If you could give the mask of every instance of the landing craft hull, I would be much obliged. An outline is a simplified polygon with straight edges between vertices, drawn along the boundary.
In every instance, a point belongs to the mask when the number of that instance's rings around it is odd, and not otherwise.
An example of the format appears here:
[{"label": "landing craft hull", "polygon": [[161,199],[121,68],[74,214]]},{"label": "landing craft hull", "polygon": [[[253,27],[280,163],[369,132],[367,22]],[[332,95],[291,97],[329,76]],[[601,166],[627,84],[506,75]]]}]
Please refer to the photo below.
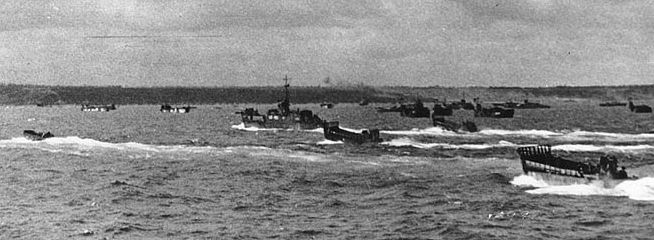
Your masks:
[{"label": "landing craft hull", "polygon": [[323,122],[324,137],[327,139],[333,141],[342,141],[348,143],[360,144],[367,143],[375,143],[382,142],[382,140],[379,136],[379,129],[373,129],[369,131],[365,130],[361,133],[350,132],[339,127],[339,122]]}]

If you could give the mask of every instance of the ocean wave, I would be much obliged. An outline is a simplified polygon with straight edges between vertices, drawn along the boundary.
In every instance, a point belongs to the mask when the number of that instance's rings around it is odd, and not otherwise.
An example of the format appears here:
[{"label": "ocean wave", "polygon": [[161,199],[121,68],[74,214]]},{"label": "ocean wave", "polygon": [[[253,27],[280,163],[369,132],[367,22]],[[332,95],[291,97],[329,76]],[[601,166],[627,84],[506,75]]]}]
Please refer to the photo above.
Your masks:
[{"label": "ocean wave", "polygon": [[500,136],[519,137],[538,138],[565,141],[594,141],[615,142],[654,141],[654,134],[650,133],[641,133],[637,134],[621,133],[597,132],[578,130],[566,130],[556,131],[532,129],[530,130],[516,130],[494,129],[483,129],[475,133],[458,133],[446,130],[439,127],[431,127],[423,129],[416,128],[409,130],[385,130],[380,133],[392,135],[398,135],[413,136],[417,135],[432,136],[447,136],[470,137],[483,137]]},{"label": "ocean wave", "polygon": [[428,128],[422,129],[416,128],[409,130],[386,130],[380,131],[380,133],[392,135],[418,135],[437,136],[441,136],[445,135],[450,136],[462,135],[462,134],[449,131],[439,127],[430,127]]},{"label": "ocean wave", "polygon": [[393,139],[389,141],[382,142],[381,144],[386,145],[400,147],[405,146],[409,146],[424,149],[435,148],[458,149],[464,149],[477,150],[493,148],[508,147],[515,147],[519,145],[506,141],[500,141],[495,144],[461,144],[439,143],[424,143],[416,141],[412,139],[406,138],[399,138],[397,139]]},{"label": "ocean wave", "polygon": [[649,177],[633,180],[626,180],[611,188],[605,188],[601,182],[602,181],[593,182],[586,184],[556,185],[550,185],[546,182],[527,175],[521,175],[514,178],[511,183],[518,186],[524,186],[535,187],[536,189],[525,191],[532,194],[545,194],[568,195],[578,195],[585,196],[592,195],[615,196],[624,196],[634,200],[649,201],[654,201],[654,178]]},{"label": "ocean wave", "polygon": [[[480,150],[496,148],[514,148],[526,146],[534,146],[534,144],[516,144],[509,141],[500,140],[496,143],[466,144],[438,143],[429,143],[421,142],[408,138],[398,138],[383,142],[381,144],[390,146],[401,147],[406,147],[406,146],[423,149],[437,148],[450,149],[457,149]],[[552,150],[572,152],[635,152],[652,151],[654,150],[654,146],[645,144],[637,145],[602,145],[580,144],[563,144],[559,145],[553,145]]]}]

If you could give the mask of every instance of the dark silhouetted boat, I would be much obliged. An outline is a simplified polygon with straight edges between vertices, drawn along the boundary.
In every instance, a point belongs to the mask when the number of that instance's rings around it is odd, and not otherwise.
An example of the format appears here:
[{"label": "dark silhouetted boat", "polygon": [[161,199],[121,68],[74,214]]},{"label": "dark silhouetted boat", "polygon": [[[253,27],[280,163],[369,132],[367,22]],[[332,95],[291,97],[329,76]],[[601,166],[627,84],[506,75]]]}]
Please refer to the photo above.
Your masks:
[{"label": "dark silhouetted boat", "polygon": [[522,102],[519,102],[509,101],[502,103],[492,103],[494,106],[501,107],[516,109],[531,109],[546,108],[550,108],[550,106],[546,105],[540,103],[530,102],[526,99]]},{"label": "dark silhouetted boat", "polygon": [[633,101],[630,99],[629,98],[628,104],[629,110],[635,113],[652,113],[652,109],[650,106],[644,105],[634,105]]},{"label": "dark silhouetted boat", "polygon": [[615,101],[606,101],[608,102],[603,102],[598,105],[601,107],[608,107],[627,106],[627,103],[623,102]]},{"label": "dark silhouetted boat", "polygon": [[[636,179],[636,176],[629,177],[624,169],[618,170],[617,161],[616,157],[606,156],[600,158],[599,164],[588,163],[570,160],[553,155],[551,151],[551,146],[547,145],[537,145],[539,146],[520,147],[516,150],[519,155],[524,173],[550,183],[561,183],[565,184],[584,183],[595,180],[615,180]],[[617,182],[611,181],[605,181],[605,184],[612,186]]]},{"label": "dark silhouetted boat", "polygon": [[437,103],[434,103],[432,116],[451,116],[453,113],[453,108],[443,103],[435,102]]},{"label": "dark silhouetted boat", "polygon": [[330,109],[334,107],[334,104],[332,103],[324,102],[320,104],[320,107],[323,108]]},{"label": "dark silhouetted boat", "polygon": [[432,115],[432,119],[433,123],[434,126],[443,128],[444,129],[449,131],[460,132],[476,132],[479,130],[478,129],[475,123],[471,121],[464,121],[460,123],[448,120],[441,116]]},{"label": "dark silhouetted boat", "polygon": [[342,141],[348,143],[362,144],[365,143],[374,143],[383,142],[379,135],[379,129],[364,130],[360,133],[353,132],[342,129],[339,126],[339,122],[335,121],[327,122],[326,120],[323,124],[324,136],[327,139],[333,141]]},{"label": "dark silhouetted boat", "polygon": [[369,100],[366,99],[362,99],[359,103],[360,106],[367,106],[369,104]]},{"label": "dark silhouetted boat", "polygon": [[28,139],[31,140],[36,141],[45,140],[43,139],[54,137],[54,135],[49,132],[44,133],[42,132],[37,132],[33,130],[24,130],[23,132],[23,136]]},{"label": "dark silhouetted boat", "polygon": [[404,104],[400,106],[400,112],[401,116],[409,117],[414,118],[429,118],[431,113],[431,111],[426,107],[424,105],[420,98],[416,98],[415,102],[412,104]]},{"label": "dark silhouetted boat", "polygon": [[242,121],[246,128],[252,127],[261,128],[290,129],[314,129],[322,127],[322,120],[310,110],[290,110],[290,104],[288,88],[290,87],[287,76],[284,79],[285,96],[283,101],[279,103],[277,109],[270,109],[264,114],[260,114],[255,108],[248,108],[236,114],[241,114]]},{"label": "dark silhouetted boat", "polygon": [[109,105],[97,106],[93,105],[83,104],[81,108],[82,111],[91,112],[106,112],[112,110],[116,110],[116,106],[113,104]]},{"label": "dark silhouetted boat", "polygon": [[197,108],[189,105],[190,106],[180,107],[173,107],[167,104],[165,104],[161,106],[160,110],[161,112],[174,113],[187,113],[191,111],[191,109]]},{"label": "dark silhouetted boat", "polygon": [[515,110],[510,108],[505,108],[497,106],[496,106],[489,108],[484,108],[477,98],[475,98],[476,107],[474,111],[475,111],[474,116],[477,117],[503,118],[511,118],[514,116]]},{"label": "dark silhouetted boat", "polygon": [[451,102],[447,105],[451,108],[457,110],[455,109],[473,110],[475,109],[475,105],[472,103],[466,101],[465,99],[462,99],[458,102]]}]

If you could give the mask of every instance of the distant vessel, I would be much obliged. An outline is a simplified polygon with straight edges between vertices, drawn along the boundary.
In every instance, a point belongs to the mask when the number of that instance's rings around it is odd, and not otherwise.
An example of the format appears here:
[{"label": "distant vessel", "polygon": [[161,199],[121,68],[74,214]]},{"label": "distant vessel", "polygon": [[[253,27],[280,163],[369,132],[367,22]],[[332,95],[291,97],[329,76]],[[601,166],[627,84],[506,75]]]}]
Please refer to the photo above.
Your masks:
[{"label": "distant vessel", "polygon": [[435,102],[437,103],[434,103],[432,116],[451,116],[453,113],[453,108],[450,106],[443,103]]},{"label": "distant vessel", "polygon": [[448,104],[449,107],[453,109],[459,109],[470,110],[474,110],[475,107],[473,103],[468,102],[464,99],[462,99],[458,102],[452,102]]},{"label": "distant vessel", "polygon": [[443,117],[442,116],[432,115],[433,126],[440,127],[446,130],[456,132],[475,132],[479,131],[475,123],[471,121],[464,121],[460,123],[458,123],[453,121],[447,120]]},{"label": "distant vessel", "polygon": [[161,112],[180,113],[187,113],[191,111],[191,109],[196,108],[196,107],[187,106],[183,107],[173,107],[167,104],[163,105],[162,105],[160,110]]},{"label": "distant vessel", "polygon": [[652,108],[646,105],[634,105],[634,104],[631,99],[629,99],[628,104],[629,110],[635,113],[652,113]]},{"label": "distant vessel", "polygon": [[335,121],[327,122],[326,120],[323,124],[324,136],[326,139],[334,141],[341,141],[349,143],[361,144],[366,143],[375,143],[383,141],[379,136],[379,129],[364,130],[360,133],[351,132],[340,128],[339,126],[339,122]]},{"label": "distant vessel", "polygon": [[277,109],[270,109],[264,114],[260,114],[255,108],[249,108],[237,113],[241,115],[243,124],[247,127],[267,128],[290,129],[314,129],[322,127],[322,120],[310,110],[290,110],[290,104],[288,88],[291,86],[288,83],[288,78],[285,76],[284,80],[285,96],[283,101],[279,103]]},{"label": "distant vessel", "polygon": [[601,107],[610,107],[623,106],[627,106],[627,103],[623,102],[615,101],[606,101],[608,102],[603,102],[598,105]]},{"label": "distant vessel", "polygon": [[526,98],[522,103],[520,102],[509,101],[502,103],[493,103],[494,106],[517,109],[529,109],[546,108],[550,108],[550,106],[539,103],[529,102]]},{"label": "distant vessel", "polygon": [[474,116],[477,117],[481,117],[502,118],[512,118],[514,114],[515,110],[513,109],[496,106],[489,108],[484,108],[480,103],[478,98],[475,98],[476,107],[474,111],[475,111]]},{"label": "distant vessel", "polygon": [[114,104],[101,106],[97,106],[85,104],[83,104],[81,108],[82,111],[91,112],[106,112],[112,110],[116,110],[116,106]]},{"label": "distant vessel", "polygon": [[369,104],[369,100],[367,99],[362,99],[359,103],[360,106],[367,106]]},{"label": "distant vessel", "polygon": [[325,108],[330,109],[334,107],[334,104],[332,103],[324,102],[320,104],[320,105],[321,108]]},{"label": "distant vessel", "polygon": [[49,132],[45,133],[41,132],[37,132],[33,130],[24,130],[23,133],[24,137],[30,140],[36,141],[45,140],[43,139],[54,137],[54,135]]},{"label": "distant vessel", "polygon": [[399,109],[401,116],[409,117],[414,118],[429,118],[431,113],[429,109],[423,105],[423,102],[419,99],[421,98],[416,98],[415,102],[412,104],[402,104],[399,108]]},{"label": "distant vessel", "polygon": [[629,177],[624,169],[618,170],[617,161],[614,157],[606,156],[601,158],[598,164],[579,162],[565,159],[551,154],[551,146],[547,145],[537,145],[539,146],[520,147],[516,150],[520,157],[523,170],[525,174],[533,176],[549,182],[566,184],[579,183],[585,183],[595,180],[612,180],[604,183],[613,186],[616,182],[613,180],[635,179],[635,176]]}]

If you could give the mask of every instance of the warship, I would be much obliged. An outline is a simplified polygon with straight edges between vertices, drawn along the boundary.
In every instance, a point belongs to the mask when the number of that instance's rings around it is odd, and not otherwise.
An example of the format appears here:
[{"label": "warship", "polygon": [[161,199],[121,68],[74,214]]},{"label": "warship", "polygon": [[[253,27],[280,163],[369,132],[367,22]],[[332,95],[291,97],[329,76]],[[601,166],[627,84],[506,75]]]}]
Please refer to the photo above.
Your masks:
[{"label": "warship", "polygon": [[288,89],[290,86],[286,75],[283,80],[285,81],[285,92],[284,99],[279,103],[277,108],[268,110],[265,114],[260,114],[257,109],[252,108],[248,108],[235,114],[241,114],[242,122],[246,128],[254,127],[259,128],[286,129],[300,130],[303,129],[316,129],[322,127],[323,121],[310,110],[291,110],[290,107],[289,93]]}]

